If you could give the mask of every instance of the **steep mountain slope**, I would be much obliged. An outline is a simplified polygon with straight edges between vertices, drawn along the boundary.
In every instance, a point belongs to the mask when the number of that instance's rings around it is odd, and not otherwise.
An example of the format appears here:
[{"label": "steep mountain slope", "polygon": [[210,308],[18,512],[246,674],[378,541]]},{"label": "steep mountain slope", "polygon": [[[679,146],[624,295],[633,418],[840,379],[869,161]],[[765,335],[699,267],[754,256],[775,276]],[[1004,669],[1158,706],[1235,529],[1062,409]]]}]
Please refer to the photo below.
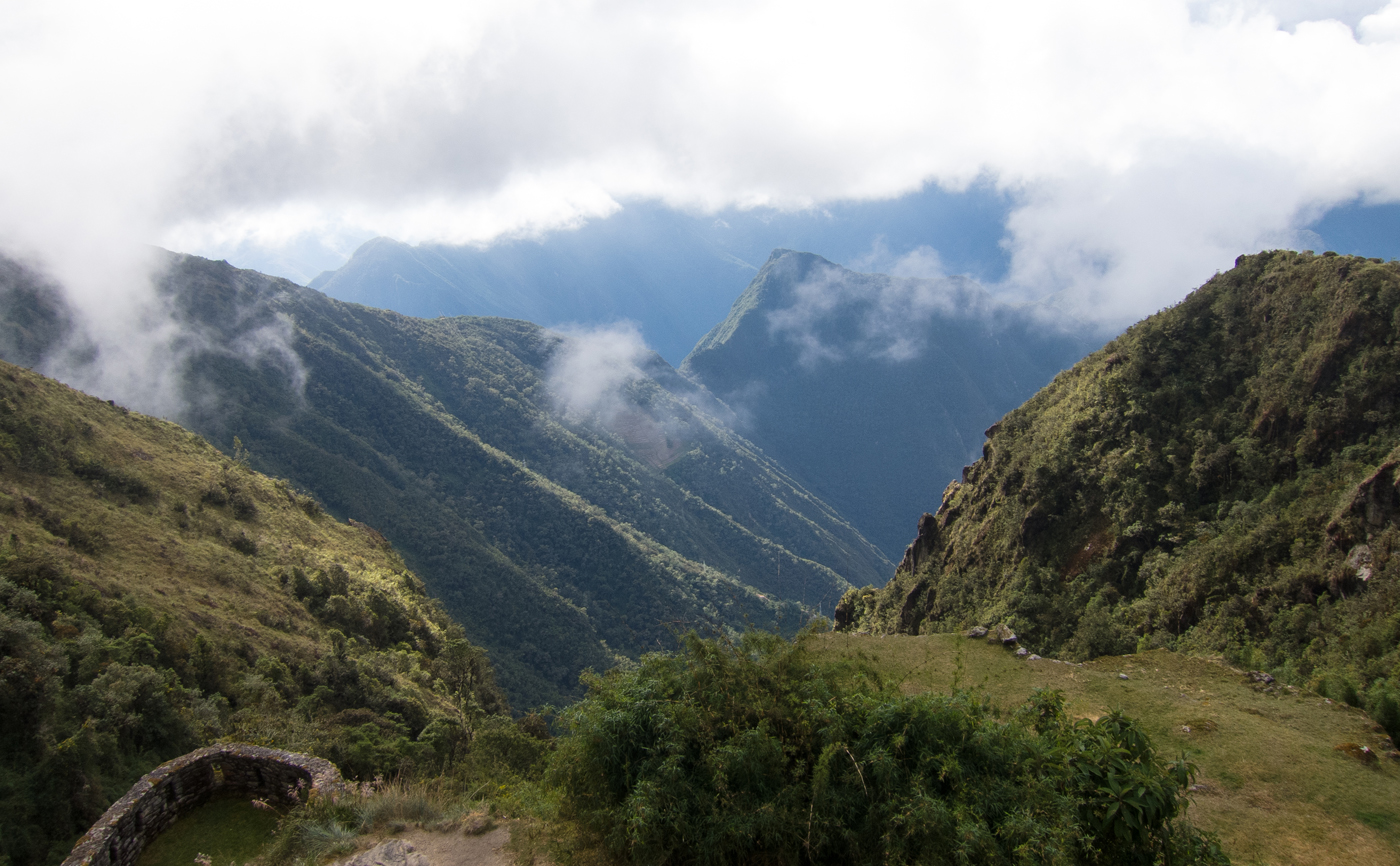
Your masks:
[{"label": "steep mountain slope", "polygon": [[1007,619],[1035,651],[1075,658],[1160,646],[1211,652],[1367,708],[1394,733],[1400,732],[1400,560],[1392,555],[1400,544],[1400,401],[1400,262],[1279,251],[1244,257],[1175,307],[1144,320],[1053,382],[990,429],[982,458],[945,491],[938,514],[925,516],[895,578],[882,589],[851,592],[838,610],[839,623],[915,634]]},{"label": "steep mountain slope", "polygon": [[[231,452],[235,435],[246,445],[252,465],[288,478],[316,494],[334,514],[365,520],[387,536],[473,638],[490,650],[502,683],[517,705],[528,707],[577,693],[577,674],[668,643],[674,628],[801,624],[804,604],[829,611],[847,586],[884,578],[890,563],[830,508],[794,483],[779,467],[704,411],[709,398],[655,357],[609,394],[607,413],[561,414],[549,377],[568,341],[526,322],[497,319],[417,319],[331,300],[313,290],[195,257],[171,256],[161,286],[191,345],[181,362],[188,407],[182,420]],[[249,361],[248,346],[274,346]]]},{"label": "steep mountain slope", "polygon": [[699,342],[682,365],[682,371],[731,404],[747,421],[743,433],[835,507],[890,556],[897,556],[907,541],[907,516],[927,509],[930,489],[939,489],[973,458],[983,429],[1097,344],[1084,334],[1068,334],[1035,324],[1028,313],[999,305],[968,279],[918,280],[852,272],[813,254],[776,250],[724,320]]},{"label": "steep mountain slope", "polygon": [[508,710],[482,651],[472,645],[375,530],[338,522],[285,482],[260,475],[182,428],[92,398],[18,367],[0,361],[0,659],[0,863],[58,862],[77,836],[141,775],[163,761],[223,736],[301,749],[333,758],[348,773],[366,778],[421,766],[440,767],[464,747],[484,714]]}]

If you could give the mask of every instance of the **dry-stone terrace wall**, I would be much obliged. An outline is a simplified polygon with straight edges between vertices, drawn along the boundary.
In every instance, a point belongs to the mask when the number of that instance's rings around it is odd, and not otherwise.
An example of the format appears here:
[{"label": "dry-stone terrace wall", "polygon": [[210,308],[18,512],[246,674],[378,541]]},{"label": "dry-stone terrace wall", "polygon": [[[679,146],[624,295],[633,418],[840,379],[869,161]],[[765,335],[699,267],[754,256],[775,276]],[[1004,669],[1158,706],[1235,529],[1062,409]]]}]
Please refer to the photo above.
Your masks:
[{"label": "dry-stone terrace wall", "polygon": [[326,760],[295,753],[244,744],[218,744],[195,751],[165,763],[141,778],[122,798],[115,802],[77,844],[62,866],[133,866],[148,843],[174,823],[183,814],[200,805],[217,793],[237,793],[271,801],[286,801],[290,792],[326,794],[343,784],[338,769]]}]

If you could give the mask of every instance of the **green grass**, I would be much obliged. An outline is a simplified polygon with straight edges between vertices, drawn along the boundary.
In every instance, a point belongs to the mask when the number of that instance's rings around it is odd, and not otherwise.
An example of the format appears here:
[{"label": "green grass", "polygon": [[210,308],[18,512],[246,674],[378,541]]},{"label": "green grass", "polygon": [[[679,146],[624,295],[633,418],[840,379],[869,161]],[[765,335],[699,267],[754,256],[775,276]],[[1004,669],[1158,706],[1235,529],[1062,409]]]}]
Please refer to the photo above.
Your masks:
[{"label": "green grass", "polygon": [[137,861],[137,866],[194,866],[196,855],[207,855],[214,866],[244,863],[254,858],[271,839],[278,825],[277,814],[254,808],[247,797],[228,796],[215,799],[185,815],[150,844]]},{"label": "green grass", "polygon": [[[871,637],[831,633],[814,638],[810,646],[817,657],[865,659],[909,692],[950,690],[955,685],[988,694],[1002,707],[1020,703],[1038,686],[1062,690],[1071,716],[1093,718],[1118,707],[1143,725],[1164,757],[1184,752],[1198,765],[1200,790],[1194,794],[1188,816],[1198,827],[1217,833],[1236,864],[1400,863],[1400,764],[1386,759],[1369,767],[1333,748],[1348,741],[1377,748],[1383,735],[1363,712],[1307,691],[1266,693],[1251,687],[1242,674],[1218,662],[1160,650],[1119,657],[1103,657],[1079,666],[1045,660],[1023,661],[999,647],[953,635]],[[1203,730],[1202,721],[1214,722],[1215,730]]]}]

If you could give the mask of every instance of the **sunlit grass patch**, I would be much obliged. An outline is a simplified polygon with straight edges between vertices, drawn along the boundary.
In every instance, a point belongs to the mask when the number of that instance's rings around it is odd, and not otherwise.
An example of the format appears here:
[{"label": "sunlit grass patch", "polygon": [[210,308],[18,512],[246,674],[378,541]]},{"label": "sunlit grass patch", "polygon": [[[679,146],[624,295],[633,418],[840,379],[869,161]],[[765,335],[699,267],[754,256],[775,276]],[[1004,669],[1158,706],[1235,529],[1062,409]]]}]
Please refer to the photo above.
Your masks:
[{"label": "sunlit grass patch", "polygon": [[1384,735],[1362,711],[1304,690],[1265,692],[1252,686],[1242,674],[1214,660],[1157,650],[1127,656],[1103,657],[1077,666],[1049,660],[1023,661],[1001,648],[950,634],[908,637],[831,634],[811,640],[814,655],[865,660],[906,691],[951,691],[954,685],[987,693],[997,704],[1014,705],[1040,686],[1062,690],[1071,716],[1091,719],[1117,708],[1140,722],[1164,756],[1184,752],[1201,770],[1187,816],[1199,827],[1217,833],[1235,863],[1317,863],[1400,862],[1400,820],[1394,816],[1400,799],[1400,764],[1385,758],[1369,765],[1336,748],[1350,742],[1376,749]]}]

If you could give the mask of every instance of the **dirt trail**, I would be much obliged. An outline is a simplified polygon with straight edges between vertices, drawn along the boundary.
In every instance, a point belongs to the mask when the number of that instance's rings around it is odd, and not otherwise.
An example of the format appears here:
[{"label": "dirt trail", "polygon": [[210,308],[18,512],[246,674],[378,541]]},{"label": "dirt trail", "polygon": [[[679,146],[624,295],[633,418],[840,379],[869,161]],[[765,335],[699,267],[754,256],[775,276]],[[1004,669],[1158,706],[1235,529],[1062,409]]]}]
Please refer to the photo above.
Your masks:
[{"label": "dirt trail", "polygon": [[[413,845],[413,853],[426,859],[428,866],[512,866],[514,860],[504,849],[510,839],[509,827],[501,826],[481,835],[470,835],[459,830],[439,832],[416,828],[378,838],[355,855],[345,858],[334,866],[341,866],[377,853],[380,844],[391,839],[400,839]],[[383,860],[384,866],[404,866],[402,859],[396,861]]]},{"label": "dirt trail", "polygon": [[399,837],[411,842],[420,854],[424,855],[431,866],[510,866],[514,859],[503,849],[510,839],[509,827],[502,826],[479,836],[467,835],[459,831],[441,833],[417,828],[401,833]]}]

